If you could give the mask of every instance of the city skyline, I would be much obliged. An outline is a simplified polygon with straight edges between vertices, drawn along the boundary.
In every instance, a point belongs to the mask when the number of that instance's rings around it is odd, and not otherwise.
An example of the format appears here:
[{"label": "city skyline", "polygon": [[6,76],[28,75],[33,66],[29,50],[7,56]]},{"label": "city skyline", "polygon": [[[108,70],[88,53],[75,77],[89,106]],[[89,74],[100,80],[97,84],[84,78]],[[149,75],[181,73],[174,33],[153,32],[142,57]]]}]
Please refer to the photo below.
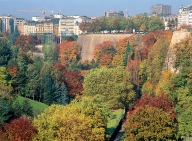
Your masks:
[{"label": "city skyline", "polygon": [[144,13],[150,13],[150,7],[157,4],[170,5],[173,14],[177,14],[180,6],[182,5],[186,5],[191,4],[190,0],[177,1],[171,0],[157,0],[159,1],[149,0],[145,1],[141,0],[135,0],[137,1],[129,0],[119,0],[121,1],[113,0],[108,1],[96,0],[98,1],[76,0],[44,0],[39,1],[37,0],[0,0],[0,15],[10,14],[11,15],[22,18],[25,18],[30,21],[32,16],[42,16],[42,13],[38,13],[30,12],[32,13],[20,12],[16,11],[19,10],[38,10],[44,8],[48,9],[49,10],[54,11],[54,14],[60,13],[64,15],[78,15],[83,16],[83,15],[91,17],[97,17],[104,16],[105,12],[110,11],[118,11],[120,10],[124,12],[124,14],[126,13],[126,9],[128,9],[129,16],[133,16],[137,14]]}]

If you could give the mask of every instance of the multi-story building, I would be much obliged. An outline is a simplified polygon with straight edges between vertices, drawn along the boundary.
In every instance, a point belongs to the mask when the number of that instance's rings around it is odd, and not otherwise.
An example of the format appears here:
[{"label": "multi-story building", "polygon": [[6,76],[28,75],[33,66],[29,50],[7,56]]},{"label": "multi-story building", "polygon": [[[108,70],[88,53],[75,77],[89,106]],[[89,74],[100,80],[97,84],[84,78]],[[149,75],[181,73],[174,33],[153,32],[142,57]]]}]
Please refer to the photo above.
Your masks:
[{"label": "multi-story building", "polygon": [[16,26],[23,25],[26,23],[26,20],[22,18],[14,18],[14,30]]},{"label": "multi-story building", "polygon": [[58,28],[59,23],[59,19],[51,19],[51,20],[44,22],[40,22],[30,21],[29,23],[29,21],[26,23],[22,25],[20,25],[19,24],[18,29],[21,35],[31,35],[46,34],[53,34],[58,36],[58,32],[59,26]]},{"label": "multi-story building", "polygon": [[14,27],[15,29],[14,24],[14,19],[15,17],[8,15],[3,15],[5,16],[0,16],[1,22],[1,28],[0,26],[1,32],[8,32],[10,33],[14,32]]},{"label": "multi-story building", "polygon": [[181,27],[183,25],[192,25],[192,5],[188,5],[186,6],[182,6],[179,8],[178,21],[178,27]]},{"label": "multi-story building", "polygon": [[60,19],[59,24],[59,35],[61,36],[65,36],[63,35],[67,36],[74,35],[74,30],[75,22],[75,18],[71,17],[66,17],[68,18],[64,18]]},{"label": "multi-story building", "polygon": [[114,12],[112,11],[107,11],[109,12],[105,12],[105,16],[107,17],[111,17],[118,16],[123,17],[124,15],[123,11]]},{"label": "multi-story building", "polygon": [[167,16],[171,14],[171,6],[170,5],[166,5],[158,4],[150,7],[150,11],[151,15],[152,15]]},{"label": "multi-story building", "polygon": [[0,32],[2,32],[2,20],[0,18]]}]

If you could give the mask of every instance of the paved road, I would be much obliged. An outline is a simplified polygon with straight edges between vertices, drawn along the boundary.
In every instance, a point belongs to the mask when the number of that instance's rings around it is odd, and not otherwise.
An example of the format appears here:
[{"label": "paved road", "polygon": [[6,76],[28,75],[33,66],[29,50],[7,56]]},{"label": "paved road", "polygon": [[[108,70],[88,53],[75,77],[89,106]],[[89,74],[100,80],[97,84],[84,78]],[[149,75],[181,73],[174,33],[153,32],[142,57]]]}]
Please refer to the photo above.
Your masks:
[{"label": "paved road", "polygon": [[121,141],[121,137],[122,137],[124,133],[123,129],[122,131],[121,129],[115,138],[114,141]]}]

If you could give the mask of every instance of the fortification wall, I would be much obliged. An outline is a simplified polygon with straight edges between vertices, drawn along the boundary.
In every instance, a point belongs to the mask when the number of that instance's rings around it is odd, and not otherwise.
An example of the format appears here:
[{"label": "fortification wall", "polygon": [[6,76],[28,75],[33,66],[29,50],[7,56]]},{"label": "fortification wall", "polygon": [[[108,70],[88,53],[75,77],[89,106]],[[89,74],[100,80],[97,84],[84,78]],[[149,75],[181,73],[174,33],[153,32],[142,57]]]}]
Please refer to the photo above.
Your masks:
[{"label": "fortification wall", "polygon": [[190,32],[179,31],[175,31],[173,34],[172,38],[168,51],[167,56],[165,60],[164,70],[166,70],[170,69],[172,73],[173,72],[177,72],[178,71],[174,66],[175,58],[176,60],[175,53],[174,48],[173,48],[176,43],[180,43],[179,42],[190,34]]},{"label": "fortification wall", "polygon": [[107,40],[114,41],[114,42],[119,40],[120,39],[131,36],[133,34],[90,34],[88,35],[81,35],[78,37],[78,41],[77,41],[82,47],[81,56],[82,60],[91,60],[93,59],[93,55],[94,49],[97,43],[98,44],[102,43]]}]

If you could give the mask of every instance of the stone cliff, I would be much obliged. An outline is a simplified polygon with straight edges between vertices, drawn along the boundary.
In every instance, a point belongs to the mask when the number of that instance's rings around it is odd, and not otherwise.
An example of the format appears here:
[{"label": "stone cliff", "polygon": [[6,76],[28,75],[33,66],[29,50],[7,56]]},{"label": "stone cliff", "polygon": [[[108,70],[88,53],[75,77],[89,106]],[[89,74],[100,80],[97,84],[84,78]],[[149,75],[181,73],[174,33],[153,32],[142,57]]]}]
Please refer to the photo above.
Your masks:
[{"label": "stone cliff", "polygon": [[178,43],[183,39],[191,33],[189,32],[179,31],[175,31],[173,34],[172,38],[168,51],[165,61],[164,68],[163,70],[167,70],[170,69],[172,73],[173,72],[177,72],[178,71],[174,66],[174,62],[176,58],[175,57],[174,48],[173,48],[176,43]]},{"label": "stone cliff", "polygon": [[133,34],[91,34],[87,35],[81,35],[78,37],[78,41],[77,41],[82,47],[81,56],[82,60],[91,60],[93,59],[93,55],[94,49],[96,44],[98,44],[102,43],[107,40],[114,41],[114,42],[119,40],[120,39],[131,36]]}]

